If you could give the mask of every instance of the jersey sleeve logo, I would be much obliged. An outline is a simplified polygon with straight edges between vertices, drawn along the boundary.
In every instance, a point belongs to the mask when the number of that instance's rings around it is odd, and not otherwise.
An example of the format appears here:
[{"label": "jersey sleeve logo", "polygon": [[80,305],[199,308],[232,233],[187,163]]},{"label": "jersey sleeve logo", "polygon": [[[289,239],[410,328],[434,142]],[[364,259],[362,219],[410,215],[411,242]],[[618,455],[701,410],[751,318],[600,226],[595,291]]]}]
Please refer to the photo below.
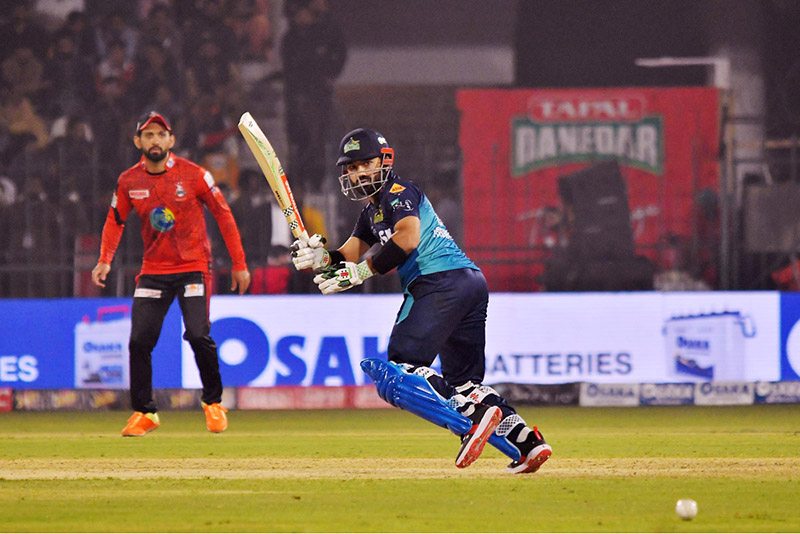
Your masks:
[{"label": "jersey sleeve logo", "polygon": [[405,211],[413,211],[413,206],[410,200],[406,199],[401,201],[398,197],[389,202],[393,212],[397,211],[397,210],[401,209]]},{"label": "jersey sleeve logo", "polygon": [[205,181],[209,188],[213,188],[215,184],[214,179],[212,175],[209,171],[206,171],[203,177],[204,181]]},{"label": "jersey sleeve logo", "polygon": [[389,191],[389,193],[394,194],[398,194],[405,190],[405,187],[398,184],[393,184]]}]

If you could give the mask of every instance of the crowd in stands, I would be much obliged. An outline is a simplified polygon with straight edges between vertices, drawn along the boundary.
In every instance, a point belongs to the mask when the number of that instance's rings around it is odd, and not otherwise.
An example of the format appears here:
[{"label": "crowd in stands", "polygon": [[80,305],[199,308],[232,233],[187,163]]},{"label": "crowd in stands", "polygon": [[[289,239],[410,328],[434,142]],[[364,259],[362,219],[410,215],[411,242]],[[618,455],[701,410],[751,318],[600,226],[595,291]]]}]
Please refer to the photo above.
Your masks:
[{"label": "crowd in stands", "polygon": [[[93,296],[91,287],[78,271],[81,265],[93,266],[99,250],[98,239],[117,177],[140,157],[132,142],[136,117],[153,108],[170,117],[177,140],[176,152],[210,169],[226,192],[240,227],[254,278],[253,292],[291,292],[285,248],[277,249],[269,241],[269,195],[241,192],[254,178],[237,169],[239,135],[236,126],[242,111],[253,105],[252,98],[267,98],[256,90],[249,93],[241,82],[240,65],[246,62],[274,62],[277,52],[273,33],[274,3],[269,0],[5,0],[0,15],[0,298]],[[128,227],[115,262],[135,261],[141,255],[139,229]],[[259,266],[280,267],[260,273]],[[123,272],[119,275],[132,279],[132,273]],[[112,283],[108,294],[117,294]]]}]

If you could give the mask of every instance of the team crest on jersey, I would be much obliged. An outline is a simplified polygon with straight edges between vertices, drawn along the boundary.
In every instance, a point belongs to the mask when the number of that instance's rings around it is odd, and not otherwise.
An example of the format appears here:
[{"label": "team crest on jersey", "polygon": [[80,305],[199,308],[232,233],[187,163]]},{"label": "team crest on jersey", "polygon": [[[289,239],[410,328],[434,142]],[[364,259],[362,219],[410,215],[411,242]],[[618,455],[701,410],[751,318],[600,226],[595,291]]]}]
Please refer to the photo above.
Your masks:
[{"label": "team crest on jersey", "polygon": [[175,194],[177,198],[181,199],[186,196],[186,192],[184,188],[183,189],[182,184],[183,183],[179,182],[176,185],[176,192]]},{"label": "team crest on jersey", "polygon": [[130,190],[129,193],[129,197],[132,199],[141,199],[148,198],[149,196],[149,190]]},{"label": "team crest on jersey", "polygon": [[345,145],[343,150],[345,154],[346,153],[355,150],[359,150],[360,148],[360,141],[356,140],[352,137],[351,137],[347,143]]},{"label": "team crest on jersey", "polygon": [[398,184],[393,184],[388,193],[397,194],[405,190],[405,187]]},{"label": "team crest on jersey", "polygon": [[373,223],[377,223],[383,221],[384,217],[382,212],[383,211],[379,210],[374,214],[373,219]]}]

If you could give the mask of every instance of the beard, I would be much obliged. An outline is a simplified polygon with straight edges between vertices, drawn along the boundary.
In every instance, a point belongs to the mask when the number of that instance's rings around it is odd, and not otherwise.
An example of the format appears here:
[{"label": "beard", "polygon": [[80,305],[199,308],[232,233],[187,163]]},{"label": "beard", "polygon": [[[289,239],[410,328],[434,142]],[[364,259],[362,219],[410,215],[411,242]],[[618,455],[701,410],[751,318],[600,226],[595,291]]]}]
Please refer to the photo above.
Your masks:
[{"label": "beard", "polygon": [[159,148],[160,152],[153,152],[154,148],[149,149],[151,150],[146,150],[142,149],[142,153],[144,157],[153,162],[157,163],[163,160],[168,156],[169,150],[165,150]]}]

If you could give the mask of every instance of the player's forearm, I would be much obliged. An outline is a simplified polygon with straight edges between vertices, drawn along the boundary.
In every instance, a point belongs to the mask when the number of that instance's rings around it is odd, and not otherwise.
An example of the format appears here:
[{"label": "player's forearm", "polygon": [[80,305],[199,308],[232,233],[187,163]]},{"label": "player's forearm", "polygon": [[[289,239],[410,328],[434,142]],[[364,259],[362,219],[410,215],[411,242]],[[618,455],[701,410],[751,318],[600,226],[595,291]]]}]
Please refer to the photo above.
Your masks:
[{"label": "player's forearm", "polygon": [[222,198],[218,198],[214,195],[206,195],[205,202],[216,221],[233,264],[232,269],[236,271],[247,270],[245,254],[241,243],[241,239],[236,222],[230,209],[226,202]]},{"label": "player's forearm", "polygon": [[[336,251],[343,257],[338,261],[356,262],[369,250],[369,246],[358,238],[352,236]],[[337,263],[337,261],[332,261],[332,263]]]},{"label": "player's forearm", "polygon": [[231,218],[230,224],[220,225],[220,228],[223,238],[232,261],[232,270],[239,271],[247,269],[245,253],[241,242],[241,238],[237,227]]},{"label": "player's forearm", "polygon": [[101,247],[98,262],[109,264],[111,263],[122,237],[124,226],[117,223],[116,218],[113,213],[113,210],[109,210],[109,213],[104,224],[101,240]]}]

